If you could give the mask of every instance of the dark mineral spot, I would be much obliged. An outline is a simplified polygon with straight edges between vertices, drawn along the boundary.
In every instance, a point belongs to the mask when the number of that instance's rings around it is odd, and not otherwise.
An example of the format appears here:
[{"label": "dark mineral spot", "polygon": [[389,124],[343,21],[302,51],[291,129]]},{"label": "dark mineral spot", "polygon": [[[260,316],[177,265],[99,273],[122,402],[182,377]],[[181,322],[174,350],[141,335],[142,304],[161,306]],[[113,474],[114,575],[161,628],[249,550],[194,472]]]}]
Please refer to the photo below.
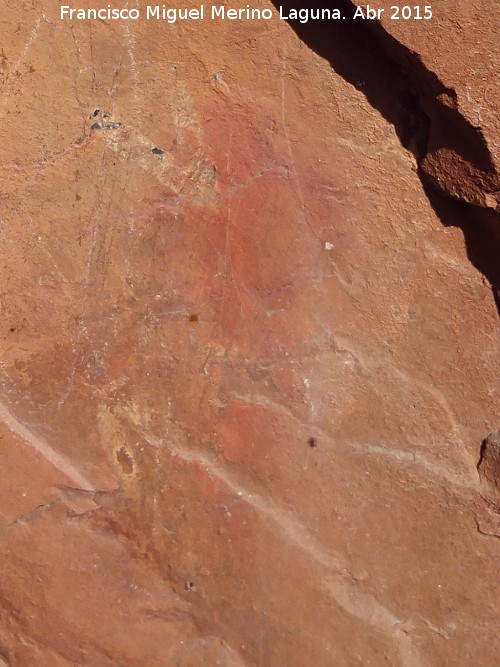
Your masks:
[{"label": "dark mineral spot", "polygon": [[189,316],[188,321],[191,323],[197,323],[199,320],[199,315],[195,313]]},{"label": "dark mineral spot", "polygon": [[155,147],[151,149],[151,153],[154,155],[158,156],[158,157],[160,160],[164,158],[161,157],[164,155],[164,151],[163,150],[156,147]]}]

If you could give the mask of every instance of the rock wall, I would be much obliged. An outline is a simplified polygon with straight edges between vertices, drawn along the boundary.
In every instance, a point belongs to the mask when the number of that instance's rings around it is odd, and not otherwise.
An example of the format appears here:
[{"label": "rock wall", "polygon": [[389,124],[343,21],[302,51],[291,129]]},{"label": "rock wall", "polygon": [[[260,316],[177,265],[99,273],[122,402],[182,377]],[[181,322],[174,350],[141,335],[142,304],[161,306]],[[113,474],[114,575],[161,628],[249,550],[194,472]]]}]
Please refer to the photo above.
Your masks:
[{"label": "rock wall", "polygon": [[[438,2],[432,23],[344,21],[301,24],[283,21],[60,21],[60,2],[43,0],[2,5],[0,164],[1,351],[0,454],[0,664],[26,667],[197,666],[484,665],[498,665],[499,430],[499,316],[495,301],[499,283],[498,169],[498,13],[493,2]],[[352,13],[355,3],[323,3]]]}]

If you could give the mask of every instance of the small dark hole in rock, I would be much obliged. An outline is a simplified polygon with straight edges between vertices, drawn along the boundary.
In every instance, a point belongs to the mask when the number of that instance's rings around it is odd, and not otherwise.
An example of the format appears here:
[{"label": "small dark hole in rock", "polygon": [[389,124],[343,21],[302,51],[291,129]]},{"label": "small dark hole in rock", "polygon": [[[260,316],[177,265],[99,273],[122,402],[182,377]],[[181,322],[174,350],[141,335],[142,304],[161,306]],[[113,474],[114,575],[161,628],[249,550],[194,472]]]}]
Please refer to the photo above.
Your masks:
[{"label": "small dark hole in rock", "polygon": [[12,327],[8,330],[12,333],[16,332],[16,327]]},{"label": "small dark hole in rock", "polygon": [[199,315],[195,313],[196,314],[191,314],[188,319],[190,323],[197,323],[199,320]]},{"label": "small dark hole in rock", "polygon": [[95,109],[93,113],[93,117],[95,117],[99,115],[100,111],[100,109]]},{"label": "small dark hole in rock", "polygon": [[315,438],[314,437],[310,437],[307,442],[307,443],[310,448],[314,448],[317,446],[317,442]]},{"label": "small dark hole in rock", "polygon": [[151,150],[151,152],[155,155],[163,155],[164,153],[164,151],[163,150],[156,147]]}]

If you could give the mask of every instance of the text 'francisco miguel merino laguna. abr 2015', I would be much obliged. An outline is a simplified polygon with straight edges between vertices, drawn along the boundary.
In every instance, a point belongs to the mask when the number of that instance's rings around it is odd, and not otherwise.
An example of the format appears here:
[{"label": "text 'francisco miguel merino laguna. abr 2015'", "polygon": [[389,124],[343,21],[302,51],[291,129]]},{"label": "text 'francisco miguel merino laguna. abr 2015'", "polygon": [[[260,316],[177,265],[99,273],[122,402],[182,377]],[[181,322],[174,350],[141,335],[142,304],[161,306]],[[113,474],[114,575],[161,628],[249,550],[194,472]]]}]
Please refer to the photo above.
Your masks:
[{"label": "text 'francisco miguel merino laguna. abr 2015'", "polygon": [[[347,18],[360,19],[380,19],[384,9],[373,9],[368,5],[363,8],[357,8],[351,17],[345,16],[337,9],[316,8],[286,9],[279,5],[277,12],[270,8],[254,8],[249,5],[238,8],[229,8],[223,5],[211,5],[206,7],[202,4],[197,7],[189,8],[177,8],[164,5],[148,5],[144,8],[117,8],[110,5],[98,8],[77,8],[66,5],[60,6],[60,18],[72,20],[137,20],[141,19],[162,21],[173,23],[182,20],[270,20],[275,18],[306,23],[311,20],[342,20]],[[394,12],[389,18],[418,19],[427,19],[432,18],[432,11],[429,5],[425,7],[393,7]],[[403,10],[413,10],[408,13]]]}]

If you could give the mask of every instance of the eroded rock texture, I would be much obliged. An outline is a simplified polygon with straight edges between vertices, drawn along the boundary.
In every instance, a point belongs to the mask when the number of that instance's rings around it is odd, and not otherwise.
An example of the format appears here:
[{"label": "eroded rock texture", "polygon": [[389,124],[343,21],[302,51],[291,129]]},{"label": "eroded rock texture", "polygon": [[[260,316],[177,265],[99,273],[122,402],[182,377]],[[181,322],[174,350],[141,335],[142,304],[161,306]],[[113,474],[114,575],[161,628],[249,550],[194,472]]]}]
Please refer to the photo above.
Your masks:
[{"label": "eroded rock texture", "polygon": [[[382,0],[375,5],[384,11],[380,15],[380,25],[376,31],[379,42],[394,58],[408,78],[408,91],[407,104],[413,107],[413,113],[428,124],[427,141],[420,163],[423,172],[434,185],[452,197],[480,206],[500,211],[500,125],[496,100],[498,96],[498,64],[500,60],[500,14],[495,0],[478,1],[446,0],[428,5],[433,15],[432,20],[426,20],[423,6],[418,12],[415,5],[399,5],[387,0]],[[353,0],[352,4],[360,9],[365,3]]]},{"label": "eroded rock texture", "polygon": [[[499,321],[492,290],[499,269],[495,204],[476,177],[481,170],[494,180],[498,158],[498,87],[484,54],[498,43],[485,28],[484,4],[440,2],[442,17],[430,27],[344,25],[315,33],[283,22],[60,22],[57,2],[3,4],[0,14],[2,32],[0,132],[1,316],[0,654],[5,664],[19,666],[183,666],[498,665],[498,552],[500,531],[494,465],[478,464],[482,440],[498,428]],[[474,163],[459,131],[463,121],[481,135],[489,161],[469,181],[449,172],[450,154]],[[431,103],[398,57],[417,50],[419,62],[456,95]],[[458,125],[441,148],[433,140],[435,103],[450,108]],[[451,58],[453,20],[464,34],[465,65]],[[421,172],[433,170],[435,192]]]}]

